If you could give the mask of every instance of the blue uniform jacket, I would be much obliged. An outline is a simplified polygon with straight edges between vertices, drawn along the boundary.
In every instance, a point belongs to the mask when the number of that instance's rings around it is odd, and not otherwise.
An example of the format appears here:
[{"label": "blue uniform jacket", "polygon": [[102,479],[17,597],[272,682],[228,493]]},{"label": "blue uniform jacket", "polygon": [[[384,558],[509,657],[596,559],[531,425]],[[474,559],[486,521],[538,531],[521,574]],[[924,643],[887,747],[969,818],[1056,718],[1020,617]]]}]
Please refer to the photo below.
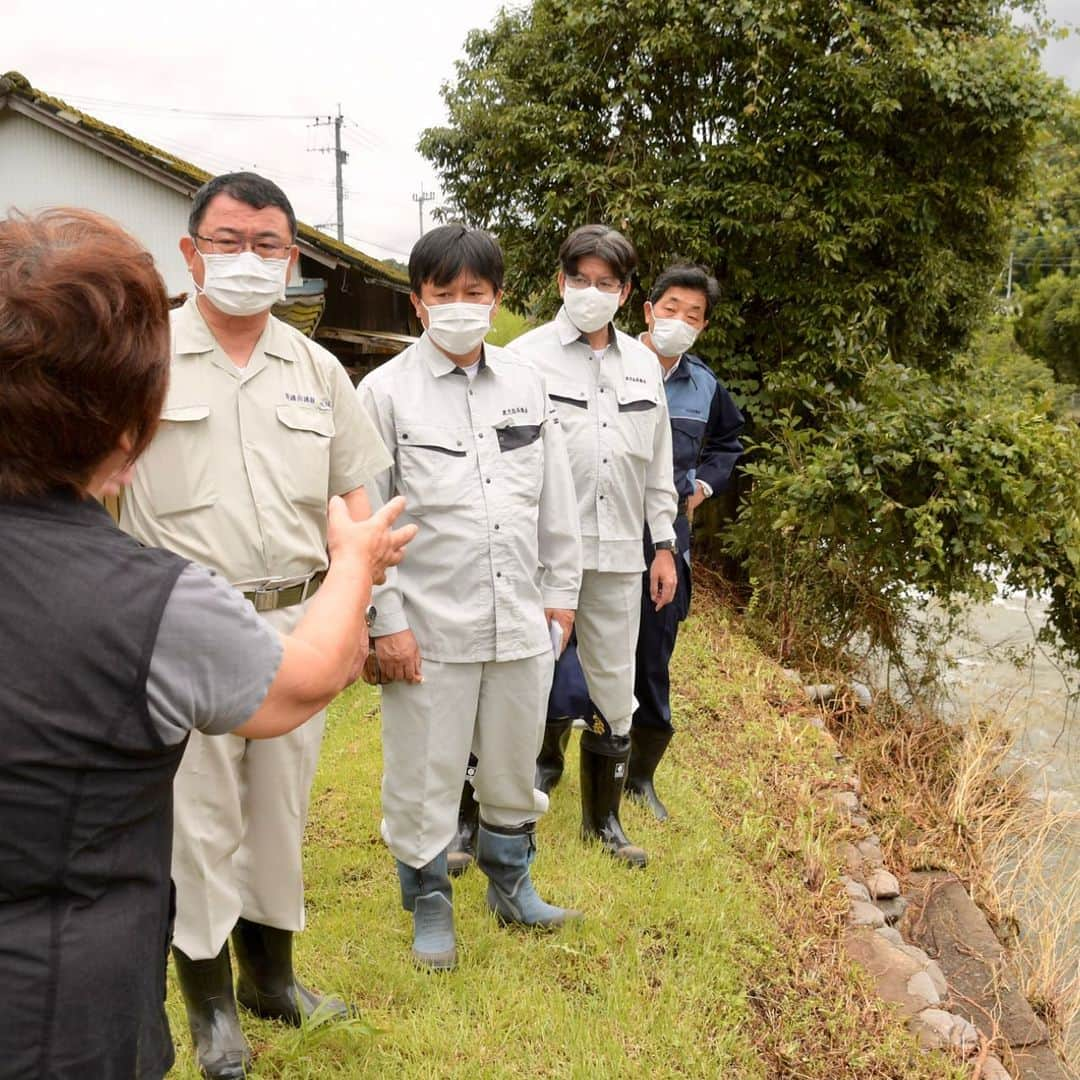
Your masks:
[{"label": "blue uniform jacket", "polygon": [[673,437],[674,481],[680,500],[694,493],[696,479],[702,480],[716,493],[723,491],[729,484],[734,467],[743,450],[738,434],[744,423],[743,416],[717,378],[701,359],[691,354],[684,354],[676,370],[664,383],[667,397]]}]

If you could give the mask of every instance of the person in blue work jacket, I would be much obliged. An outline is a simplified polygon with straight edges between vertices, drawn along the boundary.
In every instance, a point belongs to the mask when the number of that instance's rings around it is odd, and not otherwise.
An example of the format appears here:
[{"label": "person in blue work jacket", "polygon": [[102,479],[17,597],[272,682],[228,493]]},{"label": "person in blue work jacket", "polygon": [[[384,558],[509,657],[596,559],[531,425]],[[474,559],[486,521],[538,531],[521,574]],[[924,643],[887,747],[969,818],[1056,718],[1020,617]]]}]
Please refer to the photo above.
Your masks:
[{"label": "person in blue work jacket", "polygon": [[[672,433],[675,484],[679,498],[675,527],[678,555],[678,580],[675,601],[659,610],[652,604],[643,602],[636,656],[635,696],[637,700],[631,731],[631,753],[625,789],[628,797],[645,801],[659,821],[669,816],[654,787],[654,773],[674,734],[669,701],[669,666],[680,623],[689,613],[691,590],[690,542],[692,513],[704,500],[727,488],[743,448],[738,437],[744,419],[732,399],[705,362],[688,351],[706,325],[719,295],[718,282],[701,267],[676,263],[658,275],[643,310],[648,329],[639,339],[656,354],[662,369]],[[653,548],[647,526],[644,537],[646,565],[651,560]]]}]

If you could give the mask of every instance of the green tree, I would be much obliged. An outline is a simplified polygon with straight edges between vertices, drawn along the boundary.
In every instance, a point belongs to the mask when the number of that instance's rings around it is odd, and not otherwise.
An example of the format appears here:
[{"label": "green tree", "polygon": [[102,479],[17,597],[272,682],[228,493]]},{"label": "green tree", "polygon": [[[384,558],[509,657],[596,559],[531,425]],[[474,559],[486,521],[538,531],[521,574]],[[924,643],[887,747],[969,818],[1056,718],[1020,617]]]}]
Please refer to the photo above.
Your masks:
[{"label": "green tree", "polygon": [[1060,107],[1052,112],[1038,142],[1034,160],[1035,169],[1031,193],[1020,208],[1012,247],[1014,287],[1031,290],[1045,277],[1057,274],[1080,277],[1080,95],[1063,93]]},{"label": "green tree", "polygon": [[1032,290],[1023,295],[1023,311],[1015,324],[1016,340],[1027,352],[1048,364],[1060,381],[1073,384],[1080,383],[1080,266],[1072,277],[1060,270],[1039,281]]},{"label": "green tree", "polygon": [[1018,386],[1012,394],[963,353],[1003,263],[1014,204],[1030,179],[1032,149],[1055,92],[1039,71],[1036,43],[996,0],[726,0],[535,0],[529,8],[501,12],[489,29],[470,33],[455,81],[443,88],[451,122],[424,132],[420,143],[459,214],[498,233],[508,255],[510,298],[536,316],[552,313],[556,247],[571,228],[587,221],[611,222],[631,235],[642,259],[642,286],[675,256],[712,267],[724,292],[702,346],[751,418],[750,490],[727,537],[755,587],[755,603],[790,649],[810,637],[838,649],[860,634],[895,649],[912,589],[948,601],[985,592],[1004,564],[1026,586],[1066,581],[1054,615],[1056,628],[1070,635],[1072,602],[1080,599],[1080,518],[1075,491],[1052,482],[1053,469],[1080,463],[1040,397]]}]

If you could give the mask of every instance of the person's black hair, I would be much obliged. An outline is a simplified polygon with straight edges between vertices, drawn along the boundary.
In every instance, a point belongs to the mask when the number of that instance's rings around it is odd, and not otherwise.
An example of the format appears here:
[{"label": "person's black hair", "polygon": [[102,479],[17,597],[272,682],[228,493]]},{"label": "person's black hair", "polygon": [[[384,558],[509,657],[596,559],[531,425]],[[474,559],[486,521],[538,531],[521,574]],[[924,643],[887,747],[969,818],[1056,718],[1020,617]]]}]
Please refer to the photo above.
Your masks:
[{"label": "person's black hair", "polygon": [[193,237],[197,234],[210,201],[219,194],[225,194],[255,209],[262,209],[269,206],[281,209],[287,217],[291,239],[295,239],[297,231],[297,221],[292,205],[282,190],[270,180],[250,172],[236,172],[217,176],[206,182],[194,195],[188,223],[189,234]]},{"label": "person's black hair", "polygon": [[437,286],[447,286],[464,271],[471,271],[477,278],[489,282],[497,293],[503,289],[504,263],[500,247],[493,235],[482,229],[471,229],[458,221],[435,228],[424,234],[413,247],[409,259],[409,277],[411,290],[419,296],[423,284],[428,281]]},{"label": "person's black hair", "polygon": [[721,296],[717,280],[704,267],[688,263],[676,263],[664,269],[656,278],[649,295],[649,302],[655,306],[669,289],[677,287],[699,291],[705,296],[705,318],[707,319]]},{"label": "person's black hair", "polygon": [[591,256],[600,258],[610,266],[614,274],[624,283],[629,279],[637,265],[637,253],[629,240],[615,229],[599,224],[591,224],[577,228],[563,242],[559,250],[558,257],[563,273],[569,276],[577,273],[579,259]]}]

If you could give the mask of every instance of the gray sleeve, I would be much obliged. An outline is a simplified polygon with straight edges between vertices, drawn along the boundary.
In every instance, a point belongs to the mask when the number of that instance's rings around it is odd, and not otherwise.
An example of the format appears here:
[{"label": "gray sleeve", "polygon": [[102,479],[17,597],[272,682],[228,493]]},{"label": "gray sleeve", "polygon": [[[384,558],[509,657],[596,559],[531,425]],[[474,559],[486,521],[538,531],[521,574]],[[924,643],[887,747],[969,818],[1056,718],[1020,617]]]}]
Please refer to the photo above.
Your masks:
[{"label": "gray sleeve", "polygon": [[226,734],[250,718],[262,703],[282,661],[283,645],[277,633],[237,591],[208,569],[193,563],[181,573],[165,606],[150,663],[146,687],[149,714],[160,735],[169,745],[179,743],[193,728],[208,734]]}]

